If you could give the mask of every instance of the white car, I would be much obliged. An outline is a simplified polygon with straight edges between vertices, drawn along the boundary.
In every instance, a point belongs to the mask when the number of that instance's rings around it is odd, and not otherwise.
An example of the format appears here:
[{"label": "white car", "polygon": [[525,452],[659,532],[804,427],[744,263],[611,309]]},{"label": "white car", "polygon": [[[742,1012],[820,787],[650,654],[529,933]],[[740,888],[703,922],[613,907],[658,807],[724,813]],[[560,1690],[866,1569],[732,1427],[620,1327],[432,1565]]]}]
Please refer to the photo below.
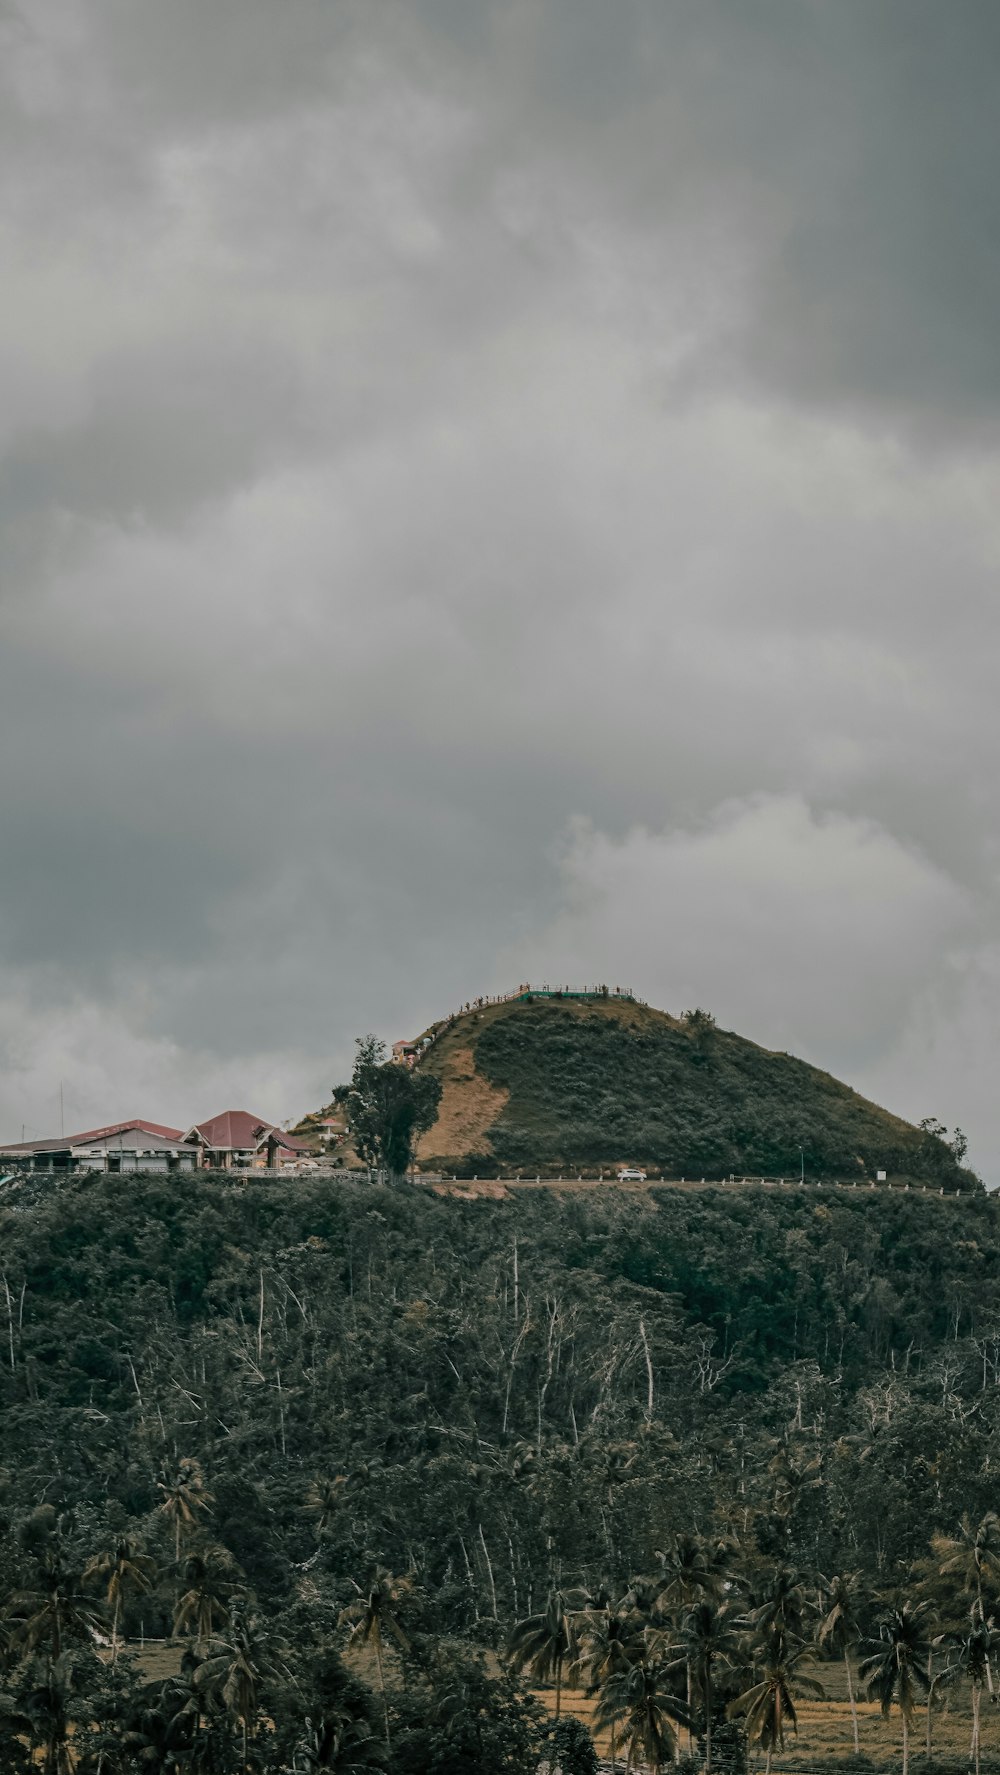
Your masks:
[{"label": "white car", "polygon": [[638,1168],[621,1168],[617,1173],[617,1181],[622,1182],[634,1181],[641,1182],[646,1181],[646,1173]]}]

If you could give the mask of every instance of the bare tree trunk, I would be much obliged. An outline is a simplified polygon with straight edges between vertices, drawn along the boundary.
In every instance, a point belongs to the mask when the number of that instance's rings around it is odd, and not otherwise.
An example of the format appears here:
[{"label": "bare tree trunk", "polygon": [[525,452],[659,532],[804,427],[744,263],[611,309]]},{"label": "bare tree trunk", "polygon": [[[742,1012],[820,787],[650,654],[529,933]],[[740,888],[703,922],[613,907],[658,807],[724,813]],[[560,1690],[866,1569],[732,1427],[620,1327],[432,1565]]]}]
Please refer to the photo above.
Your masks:
[{"label": "bare tree trunk", "polygon": [[853,1686],[849,1652],[845,1646],[844,1657],[848,1695],[851,1711],[854,1747],[855,1756],[860,1754],[857,1706]]},{"label": "bare tree trunk", "polygon": [[651,1421],[653,1416],[654,1398],[654,1377],[650,1351],[644,1322],[640,1317],[639,1328],[644,1354],[647,1373],[647,1402],[646,1415],[647,1421]]},{"label": "bare tree trunk", "polygon": [[902,1712],[902,1775],[908,1775],[909,1751],[909,1744],[908,1721],[905,1712]]},{"label": "bare tree trunk", "polygon": [[384,1682],[382,1651],[380,1638],[375,1638],[375,1645],[380,1694],[383,1706],[385,1735],[387,1749],[391,1751],[388,1705]]},{"label": "bare tree trunk", "polygon": [[492,1609],[494,1621],[498,1619],[497,1600],[493,1570],[481,1522],[478,1526],[478,1534],[486,1565],[488,1576],[492,1602]]}]

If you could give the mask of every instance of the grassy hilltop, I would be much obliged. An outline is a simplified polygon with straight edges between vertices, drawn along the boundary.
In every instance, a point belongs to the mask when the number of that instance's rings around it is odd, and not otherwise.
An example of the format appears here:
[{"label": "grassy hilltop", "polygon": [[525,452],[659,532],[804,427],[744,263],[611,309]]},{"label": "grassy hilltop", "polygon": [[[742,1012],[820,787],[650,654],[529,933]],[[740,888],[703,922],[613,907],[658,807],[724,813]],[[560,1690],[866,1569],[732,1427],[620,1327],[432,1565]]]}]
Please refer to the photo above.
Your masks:
[{"label": "grassy hilltop", "polygon": [[808,1176],[848,1179],[873,1175],[876,1170],[953,1188],[974,1185],[972,1174],[961,1170],[947,1144],[868,1101],[833,1077],[787,1054],[772,1052],[706,1021],[678,1019],[641,1003],[538,999],[487,1005],[432,1027],[434,1040],[419,1064],[441,1079],[443,1091],[437,1123],[419,1142],[419,1163],[482,1176],[522,1171],[572,1172],[631,1163],[668,1176],[716,1177],[745,1172],[792,1176],[800,1169],[800,1147]]}]

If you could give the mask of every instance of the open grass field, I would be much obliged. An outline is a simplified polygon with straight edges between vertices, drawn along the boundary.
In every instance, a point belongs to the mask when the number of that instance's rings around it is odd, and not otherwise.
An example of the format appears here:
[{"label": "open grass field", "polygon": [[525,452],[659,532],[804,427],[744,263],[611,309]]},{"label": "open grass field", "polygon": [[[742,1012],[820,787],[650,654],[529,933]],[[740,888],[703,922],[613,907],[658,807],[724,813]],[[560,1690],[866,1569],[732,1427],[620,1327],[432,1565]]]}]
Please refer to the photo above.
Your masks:
[{"label": "open grass field", "polygon": [[[823,1661],[804,1672],[824,1686],[825,1700],[806,1698],[797,1704],[798,1733],[789,1732],[784,1753],[775,1753],[771,1766],[778,1775],[800,1775],[853,1760],[852,1724],[843,1663]],[[932,1753],[935,1758],[960,1759],[970,1767],[971,1718],[968,1685],[959,1682],[948,1688],[932,1712]],[[876,1704],[858,1700],[860,1751],[878,1769],[897,1769],[900,1762],[900,1721],[896,1710],[885,1720]],[[148,1681],[161,1680],[179,1670],[181,1647],[166,1640],[128,1648],[124,1654],[135,1659]],[[611,1754],[608,1734],[593,1731],[594,1700],[579,1689],[563,1687],[561,1709],[582,1721],[591,1730],[599,1755],[605,1759]],[[1000,1767],[1000,1705],[991,1705],[988,1695],[984,1695],[981,1716],[982,1756],[984,1767]],[[926,1710],[919,1709],[911,1737],[911,1775],[920,1775],[926,1744]],[[375,1659],[361,1648],[347,1652],[347,1661],[372,1687],[376,1683]],[[549,1713],[555,1714],[555,1687],[533,1689],[537,1702]],[[386,1654],[387,1681],[393,1685],[401,1674],[391,1651]],[[751,1768],[763,1762],[762,1754],[751,1752]],[[689,1748],[682,1735],[681,1750]]]},{"label": "open grass field", "polygon": [[[786,1775],[798,1775],[854,1760],[852,1725],[843,1664],[823,1662],[804,1672],[824,1685],[826,1699],[804,1699],[797,1704],[798,1733],[788,1732],[785,1751],[774,1755],[771,1768]],[[963,1760],[970,1766],[971,1717],[967,1684],[958,1682],[934,1708],[932,1719],[932,1757]],[[901,1757],[900,1719],[896,1708],[886,1720],[877,1705],[858,1700],[860,1752],[879,1769],[898,1769]],[[610,1753],[609,1735],[593,1732],[594,1700],[578,1689],[563,1688],[561,1710],[578,1718],[591,1730],[600,1757],[607,1758]],[[984,1766],[1000,1764],[1000,1706],[991,1706],[988,1695],[984,1695],[981,1713],[981,1753]],[[926,1711],[921,1707],[914,1722],[910,1745],[911,1775],[918,1775],[926,1755]],[[554,1715],[555,1688],[534,1690],[539,1703]],[[751,1749],[751,1768],[763,1764],[763,1754]],[[688,1749],[686,1737],[682,1735],[681,1752]]]}]

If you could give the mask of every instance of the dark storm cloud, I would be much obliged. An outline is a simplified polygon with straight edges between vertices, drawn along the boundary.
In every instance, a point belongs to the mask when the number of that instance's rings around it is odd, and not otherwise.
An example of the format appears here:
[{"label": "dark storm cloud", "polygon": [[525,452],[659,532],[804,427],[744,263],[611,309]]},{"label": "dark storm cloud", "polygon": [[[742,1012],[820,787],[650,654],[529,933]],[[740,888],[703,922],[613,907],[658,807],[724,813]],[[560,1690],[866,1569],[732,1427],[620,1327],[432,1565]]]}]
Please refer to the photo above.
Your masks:
[{"label": "dark storm cloud", "polygon": [[0,863],[0,1106],[10,1125],[40,1117],[60,1076],[85,1123],[140,1109],[182,1120],[259,1091],[263,1113],[294,1114],[330,1085],[360,1028],[403,1032],[525,967],[632,975],[673,1006],[683,990],[760,1036],[838,1066],[909,1111],[981,1123],[981,1155],[1000,1154],[985,1069],[968,1063],[1000,1006],[995,680],[996,149],[1000,18],[987,6],[698,0],[305,3],[39,0],[0,7],[0,236],[7,324],[0,342],[0,713],[6,770]]}]

